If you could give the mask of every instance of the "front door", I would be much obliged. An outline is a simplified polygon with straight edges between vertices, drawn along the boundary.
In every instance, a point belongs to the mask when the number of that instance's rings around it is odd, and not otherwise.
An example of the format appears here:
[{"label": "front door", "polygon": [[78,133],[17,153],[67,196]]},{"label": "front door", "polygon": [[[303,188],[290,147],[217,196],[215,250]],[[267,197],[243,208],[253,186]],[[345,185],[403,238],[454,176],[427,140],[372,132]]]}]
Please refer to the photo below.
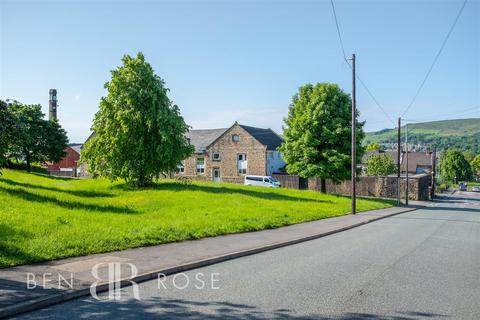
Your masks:
[{"label": "front door", "polygon": [[219,182],[221,181],[220,174],[220,168],[213,168],[213,172],[212,177],[213,175],[213,181],[215,182]]}]

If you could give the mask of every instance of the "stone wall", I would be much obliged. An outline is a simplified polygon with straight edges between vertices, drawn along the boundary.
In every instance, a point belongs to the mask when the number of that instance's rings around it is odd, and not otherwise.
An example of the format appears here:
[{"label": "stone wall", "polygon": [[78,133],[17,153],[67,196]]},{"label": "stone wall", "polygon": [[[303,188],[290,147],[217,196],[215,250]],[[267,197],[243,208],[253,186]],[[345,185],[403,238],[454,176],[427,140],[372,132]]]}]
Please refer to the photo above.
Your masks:
[{"label": "stone wall", "polygon": [[[397,198],[397,177],[386,176],[388,177],[359,177],[356,185],[357,195],[387,198]],[[409,200],[429,200],[429,187],[431,179],[431,176],[427,174],[422,174],[409,177]],[[327,189],[327,193],[331,193],[349,195],[351,194],[351,181],[346,181],[336,184],[328,180],[327,181],[326,185]],[[309,189],[319,191],[320,189],[320,179],[316,178],[312,178],[308,180],[308,185]],[[406,186],[406,180],[403,176],[400,181],[400,186],[401,198],[405,198]]]},{"label": "stone wall", "polygon": [[308,187],[308,183],[307,179],[302,178],[297,175],[279,174],[273,174],[272,177],[278,180],[280,183],[282,187],[292,189],[307,189]]}]

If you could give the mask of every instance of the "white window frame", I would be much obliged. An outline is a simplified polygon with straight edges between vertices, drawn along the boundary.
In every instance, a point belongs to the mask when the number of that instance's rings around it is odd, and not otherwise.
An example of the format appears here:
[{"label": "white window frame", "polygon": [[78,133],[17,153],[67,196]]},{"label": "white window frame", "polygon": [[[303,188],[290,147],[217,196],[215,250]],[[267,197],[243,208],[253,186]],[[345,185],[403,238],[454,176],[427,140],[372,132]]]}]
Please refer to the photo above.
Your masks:
[{"label": "white window frame", "polygon": [[[212,160],[215,161],[219,161],[221,160],[221,156],[219,152],[212,152]],[[217,158],[214,156],[218,155],[218,157]]]},{"label": "white window frame", "polygon": [[233,134],[232,137],[232,141],[235,142],[239,142],[240,140],[240,135],[237,134]]},{"label": "white window frame", "polygon": [[[237,174],[240,175],[245,175],[247,174],[248,164],[248,158],[246,153],[238,153],[236,158],[237,170]],[[242,157],[242,160],[240,160],[240,157]]]},{"label": "white window frame", "polygon": [[[196,160],[196,173],[199,174],[205,174],[205,157],[197,157]],[[203,163],[201,164],[199,164],[199,159],[202,159],[203,161]]]},{"label": "white window frame", "polygon": [[185,172],[185,167],[183,163],[179,163],[181,164],[178,164],[176,170],[178,174],[184,174]]}]

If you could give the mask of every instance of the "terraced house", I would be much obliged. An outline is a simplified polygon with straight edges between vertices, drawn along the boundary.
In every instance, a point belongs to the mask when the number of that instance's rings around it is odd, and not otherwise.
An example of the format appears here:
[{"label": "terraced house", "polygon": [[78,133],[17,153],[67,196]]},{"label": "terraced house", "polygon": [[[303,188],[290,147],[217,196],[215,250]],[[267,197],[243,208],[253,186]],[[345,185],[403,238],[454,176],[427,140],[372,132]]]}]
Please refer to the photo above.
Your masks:
[{"label": "terraced house", "polygon": [[272,130],[241,125],[236,122],[230,128],[195,130],[189,131],[188,136],[190,142],[195,148],[193,155],[183,161],[177,168],[177,174],[199,180],[221,181],[225,182],[242,183],[244,175],[269,175],[283,170],[285,166],[281,154],[277,149],[284,140]]}]

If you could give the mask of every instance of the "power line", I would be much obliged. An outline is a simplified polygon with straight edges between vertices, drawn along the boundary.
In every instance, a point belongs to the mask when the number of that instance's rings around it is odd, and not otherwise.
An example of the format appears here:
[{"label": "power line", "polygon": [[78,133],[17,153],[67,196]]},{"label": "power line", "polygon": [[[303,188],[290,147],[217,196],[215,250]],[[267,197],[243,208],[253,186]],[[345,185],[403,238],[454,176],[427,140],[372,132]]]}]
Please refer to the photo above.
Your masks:
[{"label": "power line", "polygon": [[473,107],[465,109],[461,109],[454,112],[444,113],[439,114],[435,114],[432,116],[429,117],[435,118],[439,118],[456,115],[459,116],[465,114],[473,114],[478,112],[480,115],[480,106],[475,106],[477,107]]},{"label": "power line", "polygon": [[333,0],[331,0],[331,4],[334,17],[336,26],[337,32],[339,39],[343,56],[344,59],[346,63],[350,66],[349,62],[348,64],[348,58],[347,60],[346,55],[342,38],[339,26],[335,8]]},{"label": "power line", "polygon": [[455,27],[458,20],[468,0],[464,0],[464,1],[458,13],[444,40],[431,65],[424,78],[415,94],[413,98],[401,116],[402,117],[406,114],[414,103],[421,91],[428,78],[436,63],[448,40],[452,32]]},{"label": "power line", "polygon": [[369,89],[363,81],[359,76],[357,73],[356,77],[367,92],[370,96],[377,106],[392,123],[395,127],[396,125],[393,119],[389,116]]},{"label": "power line", "polygon": [[[333,0],[331,0],[331,5],[334,17],[337,33],[341,47],[343,57],[347,65],[351,68],[352,68],[351,64],[349,63],[347,57],[346,59],[346,55],[343,42],[336,12],[335,7]],[[375,97],[371,91],[357,73],[356,74],[356,79],[358,79],[362,86],[364,88],[375,103],[376,105],[384,114],[394,126],[396,125],[392,118],[391,118]]]}]

